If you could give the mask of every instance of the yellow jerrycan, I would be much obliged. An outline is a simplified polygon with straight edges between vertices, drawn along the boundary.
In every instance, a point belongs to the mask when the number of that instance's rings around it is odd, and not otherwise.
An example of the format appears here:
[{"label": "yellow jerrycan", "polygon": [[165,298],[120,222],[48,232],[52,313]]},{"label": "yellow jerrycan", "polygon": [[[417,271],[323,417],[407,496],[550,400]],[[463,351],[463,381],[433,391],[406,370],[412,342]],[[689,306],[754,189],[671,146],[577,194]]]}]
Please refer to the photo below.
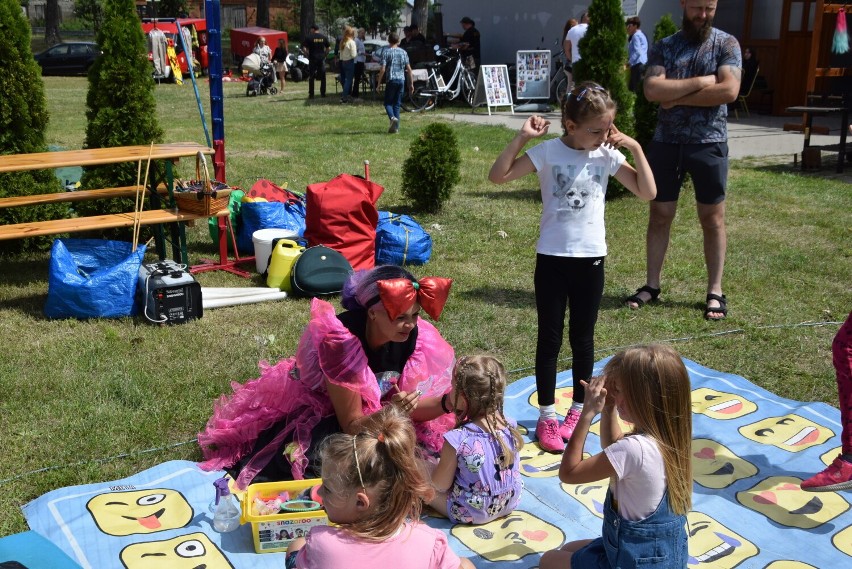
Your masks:
[{"label": "yellow jerrycan", "polygon": [[291,293],[291,272],[295,261],[305,249],[293,240],[285,239],[278,239],[272,248],[271,258],[268,269],[267,286],[273,288],[278,288],[288,293]]}]

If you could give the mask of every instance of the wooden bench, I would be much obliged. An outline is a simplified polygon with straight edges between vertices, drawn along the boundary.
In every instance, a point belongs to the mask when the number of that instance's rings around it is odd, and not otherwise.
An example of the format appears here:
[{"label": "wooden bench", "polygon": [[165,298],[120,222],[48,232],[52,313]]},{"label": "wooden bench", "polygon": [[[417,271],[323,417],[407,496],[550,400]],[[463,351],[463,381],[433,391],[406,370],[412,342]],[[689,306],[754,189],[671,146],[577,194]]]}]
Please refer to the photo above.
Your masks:
[{"label": "wooden bench", "polygon": [[[70,166],[92,166],[125,162],[147,162],[150,153],[150,161],[161,160],[165,161],[166,178],[163,183],[152,182],[151,186],[156,188],[156,192],[146,192],[158,207],[162,197],[170,207],[174,205],[172,164],[181,158],[194,157],[200,152],[205,155],[213,155],[213,149],[194,143],[175,143],[150,146],[134,146],[64,151],[0,156],[0,173],[31,170],[52,169]],[[137,216],[132,210],[127,213],[111,214],[0,225],[0,240],[16,239],[40,236],[134,226]],[[227,208],[210,216],[184,212],[172,207],[157,208],[141,211],[138,217],[139,225],[156,225],[157,252],[161,259],[166,256],[164,226],[170,227],[174,259],[188,264],[185,234],[185,222],[212,217],[223,217],[229,215]],[[133,186],[0,198],[0,208],[25,207],[47,204],[117,198],[136,198],[137,188]]]}]

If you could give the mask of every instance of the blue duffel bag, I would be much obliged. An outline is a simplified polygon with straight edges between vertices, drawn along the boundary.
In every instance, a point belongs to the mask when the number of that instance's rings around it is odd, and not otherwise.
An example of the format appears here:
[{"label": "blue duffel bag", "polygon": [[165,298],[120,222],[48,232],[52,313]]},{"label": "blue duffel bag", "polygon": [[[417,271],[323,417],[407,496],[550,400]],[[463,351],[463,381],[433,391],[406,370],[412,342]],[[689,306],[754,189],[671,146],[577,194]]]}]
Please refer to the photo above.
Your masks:
[{"label": "blue duffel bag", "polygon": [[431,257],[432,247],[432,238],[414,219],[407,215],[380,211],[376,232],[376,264],[411,265],[421,265],[427,263]]},{"label": "blue duffel bag", "polygon": [[242,203],[240,209],[240,220],[237,232],[237,246],[241,253],[250,255],[254,254],[254,244],[252,238],[254,232],[263,229],[287,229],[303,237],[305,230],[305,217],[306,213],[304,201],[293,201],[291,202],[254,202]]},{"label": "blue duffel bag", "polygon": [[134,253],[132,243],[95,239],[56,239],[52,245],[49,268],[48,293],[44,311],[47,318],[111,318],[136,315],[135,295],[139,271],[146,249],[145,245],[139,245]]}]

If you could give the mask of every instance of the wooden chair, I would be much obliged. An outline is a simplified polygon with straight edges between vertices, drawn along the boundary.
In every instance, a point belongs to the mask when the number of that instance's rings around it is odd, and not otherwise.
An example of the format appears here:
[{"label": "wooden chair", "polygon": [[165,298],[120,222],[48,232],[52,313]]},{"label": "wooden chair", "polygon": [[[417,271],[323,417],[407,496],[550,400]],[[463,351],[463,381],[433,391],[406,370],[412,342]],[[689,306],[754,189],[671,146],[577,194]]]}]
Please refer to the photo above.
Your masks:
[{"label": "wooden chair", "polygon": [[744,110],[747,117],[750,116],[747,103],[747,99],[750,95],[755,85],[756,80],[760,70],[760,66],[756,67],[753,75],[750,80],[750,82],[746,91],[738,96],[737,101],[737,105],[734,110],[736,119],[739,119],[738,112],[741,107]]}]

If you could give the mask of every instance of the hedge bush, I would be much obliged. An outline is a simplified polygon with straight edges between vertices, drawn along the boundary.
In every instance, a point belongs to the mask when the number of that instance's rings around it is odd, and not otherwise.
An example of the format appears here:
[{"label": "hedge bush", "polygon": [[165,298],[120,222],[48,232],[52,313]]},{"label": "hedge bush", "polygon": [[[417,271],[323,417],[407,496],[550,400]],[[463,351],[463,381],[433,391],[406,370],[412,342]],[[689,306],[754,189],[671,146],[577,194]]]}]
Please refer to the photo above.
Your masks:
[{"label": "hedge bush", "polygon": [[460,179],[460,169],[461,157],[455,133],[446,124],[434,123],[423,128],[418,137],[410,145],[408,158],[403,163],[402,194],[411,201],[413,210],[430,213],[438,212],[449,198],[453,187]]},{"label": "hedge bush", "polygon": [[[0,61],[4,62],[4,75],[0,85],[0,154],[17,154],[47,151],[45,133],[49,119],[40,67],[34,60],[31,48],[30,27],[23,14],[18,0],[0,0]],[[0,174],[0,197],[40,194],[65,191],[51,169],[25,172]],[[43,205],[45,206],[0,209],[0,224],[8,224],[49,219],[68,215],[68,207],[61,205]],[[0,252],[5,254],[46,248],[52,240],[47,238],[26,239],[0,242]]]}]

